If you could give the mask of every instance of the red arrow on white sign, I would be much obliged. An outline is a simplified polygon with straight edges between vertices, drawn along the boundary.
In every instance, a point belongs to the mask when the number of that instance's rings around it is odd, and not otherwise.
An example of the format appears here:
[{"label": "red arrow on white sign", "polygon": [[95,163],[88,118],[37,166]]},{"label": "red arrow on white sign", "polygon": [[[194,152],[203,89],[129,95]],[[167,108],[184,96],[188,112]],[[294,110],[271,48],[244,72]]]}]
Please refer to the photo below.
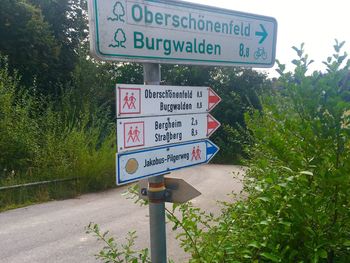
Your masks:
[{"label": "red arrow on white sign", "polygon": [[210,137],[220,126],[221,125],[220,122],[217,121],[212,115],[208,114],[207,117],[207,137]]},{"label": "red arrow on white sign", "polygon": [[210,88],[209,87],[208,98],[208,111],[210,112],[221,100],[221,98]]}]

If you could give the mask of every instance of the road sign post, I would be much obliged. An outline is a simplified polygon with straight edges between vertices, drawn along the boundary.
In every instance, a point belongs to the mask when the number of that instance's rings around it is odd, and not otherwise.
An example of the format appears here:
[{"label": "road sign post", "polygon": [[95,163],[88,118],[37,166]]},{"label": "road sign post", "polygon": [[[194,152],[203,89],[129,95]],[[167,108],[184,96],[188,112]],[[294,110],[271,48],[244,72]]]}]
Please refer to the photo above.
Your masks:
[{"label": "road sign post", "polygon": [[[151,246],[151,263],[162,263],[167,262],[166,243],[166,236],[165,213],[165,204],[164,200],[150,200],[149,203],[150,240]],[[147,63],[143,65],[144,71],[144,83],[147,85],[159,85],[161,80],[160,65],[158,64],[151,64]],[[148,192],[161,192],[165,191],[165,186],[163,173],[159,175],[154,177],[149,178],[148,181],[149,186],[148,188]]]},{"label": "road sign post", "polygon": [[[117,85],[117,113],[118,153],[116,157],[117,167],[117,183],[122,184],[148,178],[147,194],[149,201],[151,252],[151,263],[166,263],[165,208],[164,203],[166,191],[166,185],[163,175],[173,170],[208,162],[218,152],[218,147],[207,139],[220,125],[209,113],[221,100],[213,90],[208,87],[159,86],[160,80],[160,65],[150,63],[157,63],[252,67],[261,68],[274,66],[277,34],[277,22],[274,18],[212,7],[175,0],[88,0],[90,37],[90,49],[93,56],[104,61],[144,62],[144,85]],[[186,202],[200,193],[182,181],[168,179],[168,187],[182,187],[174,191],[173,202]]]}]

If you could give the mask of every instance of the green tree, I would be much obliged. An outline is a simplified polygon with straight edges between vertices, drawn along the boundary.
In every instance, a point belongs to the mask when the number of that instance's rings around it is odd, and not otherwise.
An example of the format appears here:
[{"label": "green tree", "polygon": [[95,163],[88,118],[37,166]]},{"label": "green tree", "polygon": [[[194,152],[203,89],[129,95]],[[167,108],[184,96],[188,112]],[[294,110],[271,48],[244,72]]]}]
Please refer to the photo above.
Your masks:
[{"label": "green tree", "polygon": [[56,95],[60,95],[63,86],[72,80],[72,73],[78,60],[80,46],[86,46],[87,51],[87,19],[86,2],[82,0],[64,0],[60,1],[46,0],[5,0],[0,2],[0,36],[2,40],[0,44],[0,52],[8,56],[10,69],[17,69],[22,77],[21,83],[26,86],[30,85],[35,81],[36,89],[45,94]]},{"label": "green tree", "polygon": [[268,92],[271,88],[271,83],[264,74],[249,69],[237,68],[217,68],[212,74],[212,86],[217,92],[221,96],[222,100],[218,106],[212,112],[222,124],[222,128],[215,132],[212,138],[221,149],[215,158],[215,162],[228,163],[238,163],[240,160],[248,157],[243,145],[243,141],[248,144],[249,132],[246,127],[244,115],[252,109],[262,110],[262,107],[259,96],[264,92]]},{"label": "green tree", "polygon": [[214,160],[215,162],[228,163],[237,163],[242,156],[247,157],[243,150],[242,143],[242,138],[246,137],[246,132],[244,115],[250,108],[261,110],[262,106],[258,95],[265,91],[268,91],[271,87],[271,82],[267,79],[265,75],[249,69],[245,69],[237,67],[232,68],[208,67],[171,65],[162,65],[162,79],[164,79],[165,84],[174,85],[203,86],[209,86],[213,88],[222,99],[219,105],[213,110],[212,114],[221,122],[222,126],[219,130],[215,132],[212,138],[217,145],[221,148]]},{"label": "green tree", "polygon": [[56,77],[52,73],[54,69],[58,70],[58,63],[61,49],[59,44],[53,35],[50,25],[45,22],[40,9],[36,7],[24,0],[4,0],[0,2],[0,52],[8,56],[10,69],[19,71],[22,83],[29,86],[35,82],[37,87],[41,89],[56,81]]},{"label": "green tree", "polygon": [[[49,24],[55,39],[60,46],[60,51],[56,67],[51,67],[51,76],[54,87],[55,90],[51,91],[49,89],[49,93],[57,93],[57,87],[72,80],[72,73],[76,65],[79,61],[79,55],[88,56],[88,41],[87,37],[88,31],[87,1],[83,0],[27,0],[41,10],[45,21]],[[81,47],[85,47],[85,54],[81,54]]]}]

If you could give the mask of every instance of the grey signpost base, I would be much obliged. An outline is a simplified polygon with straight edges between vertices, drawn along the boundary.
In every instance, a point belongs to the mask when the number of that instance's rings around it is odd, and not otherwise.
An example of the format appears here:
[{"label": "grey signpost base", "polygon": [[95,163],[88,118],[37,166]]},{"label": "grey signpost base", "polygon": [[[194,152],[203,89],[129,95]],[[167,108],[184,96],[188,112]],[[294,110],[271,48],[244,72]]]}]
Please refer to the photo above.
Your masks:
[{"label": "grey signpost base", "polygon": [[[165,214],[165,201],[160,198],[149,198],[150,241],[151,245],[151,263],[167,263],[166,246],[166,237]],[[150,63],[145,63],[143,67],[144,69],[144,85],[159,85],[161,79],[160,68],[160,64]],[[149,186],[148,189],[149,196],[159,197],[160,196],[164,196],[165,187],[163,175],[159,175],[148,179]]]}]

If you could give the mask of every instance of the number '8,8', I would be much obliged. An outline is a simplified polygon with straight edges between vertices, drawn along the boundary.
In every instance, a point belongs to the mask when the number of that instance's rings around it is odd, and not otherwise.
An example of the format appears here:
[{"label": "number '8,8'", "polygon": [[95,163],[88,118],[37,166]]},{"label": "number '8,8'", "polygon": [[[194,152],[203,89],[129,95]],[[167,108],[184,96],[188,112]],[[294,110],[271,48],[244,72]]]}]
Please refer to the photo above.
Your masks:
[{"label": "number '8,8'", "polygon": [[244,44],[242,42],[239,47],[239,55],[242,57],[249,57],[249,48],[245,48]]}]

